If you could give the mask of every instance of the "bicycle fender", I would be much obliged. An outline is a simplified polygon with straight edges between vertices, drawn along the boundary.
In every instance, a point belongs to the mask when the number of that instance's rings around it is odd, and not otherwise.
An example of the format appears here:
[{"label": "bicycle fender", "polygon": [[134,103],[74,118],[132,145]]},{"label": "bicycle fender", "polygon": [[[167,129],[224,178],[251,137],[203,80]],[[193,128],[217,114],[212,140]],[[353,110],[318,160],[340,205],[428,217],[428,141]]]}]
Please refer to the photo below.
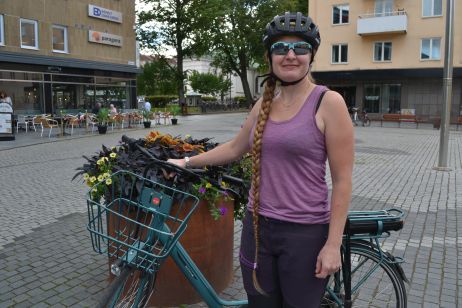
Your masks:
[{"label": "bicycle fender", "polygon": [[404,282],[409,283],[409,280],[408,280],[400,263],[400,262],[397,261],[395,257],[388,252],[385,252],[385,256],[390,260],[390,264],[391,262],[398,273],[399,273],[400,277]]}]

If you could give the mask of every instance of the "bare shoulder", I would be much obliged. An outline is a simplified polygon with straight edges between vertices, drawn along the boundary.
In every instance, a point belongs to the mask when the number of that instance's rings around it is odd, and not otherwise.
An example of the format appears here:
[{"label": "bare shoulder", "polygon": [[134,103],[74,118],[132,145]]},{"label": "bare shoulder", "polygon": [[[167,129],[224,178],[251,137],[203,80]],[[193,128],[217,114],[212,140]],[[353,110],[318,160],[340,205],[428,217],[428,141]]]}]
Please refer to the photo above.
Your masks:
[{"label": "bare shoulder", "polygon": [[324,96],[322,105],[329,111],[346,109],[346,105],[344,100],[342,96],[337,92],[332,90],[328,90]]},{"label": "bare shoulder", "polygon": [[260,97],[257,101],[252,108],[252,110],[250,112],[249,117],[256,120],[258,116],[259,112],[261,108],[262,101],[262,97]]}]

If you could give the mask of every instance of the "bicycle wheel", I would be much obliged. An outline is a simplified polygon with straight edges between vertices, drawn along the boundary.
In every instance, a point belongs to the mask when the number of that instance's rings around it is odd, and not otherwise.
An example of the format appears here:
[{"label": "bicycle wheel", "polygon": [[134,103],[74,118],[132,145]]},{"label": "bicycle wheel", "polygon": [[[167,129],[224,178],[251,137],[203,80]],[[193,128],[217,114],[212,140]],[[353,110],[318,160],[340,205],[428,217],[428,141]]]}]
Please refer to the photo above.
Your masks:
[{"label": "bicycle wheel", "polygon": [[[359,244],[352,243],[351,248],[351,275],[352,297],[352,307],[376,307],[380,308],[387,307],[405,308],[407,304],[406,291],[405,286],[400,274],[396,269],[394,265],[384,262],[380,262],[380,256],[378,252],[367,246]],[[344,288],[343,283],[338,281],[332,276],[329,281],[328,286],[331,290],[335,290],[335,293],[342,302],[344,298]],[[329,293],[325,294],[321,307],[336,307],[340,306]]]},{"label": "bicycle wheel", "polygon": [[371,123],[370,119],[367,119],[363,120],[363,125],[364,127],[368,127],[372,124]]},{"label": "bicycle wheel", "polygon": [[122,272],[111,285],[107,290],[108,294],[107,296],[103,296],[100,307],[145,307],[150,297],[153,286],[154,276],[144,271],[138,270],[134,268],[124,268]]}]

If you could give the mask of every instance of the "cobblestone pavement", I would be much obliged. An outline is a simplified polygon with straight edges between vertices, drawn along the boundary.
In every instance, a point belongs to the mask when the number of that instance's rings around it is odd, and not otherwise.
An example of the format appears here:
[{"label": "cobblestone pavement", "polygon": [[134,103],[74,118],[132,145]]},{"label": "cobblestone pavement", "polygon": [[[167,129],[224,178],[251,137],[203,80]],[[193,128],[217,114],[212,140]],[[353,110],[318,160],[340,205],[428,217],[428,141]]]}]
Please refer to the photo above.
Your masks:
[{"label": "cobblestone pavement", "polygon": [[[95,153],[103,143],[109,146],[116,145],[122,133],[116,132],[103,136],[96,135],[83,138],[42,140],[48,142],[36,144],[38,136],[23,133],[18,136],[16,144],[0,142],[0,307],[93,307],[102,290],[107,286],[107,264],[105,258],[93,253],[85,226],[86,220],[85,187],[78,182],[70,181],[77,167],[83,163],[82,155]],[[352,210],[366,210],[398,207],[407,212],[405,228],[385,241],[384,247],[395,255],[405,257],[404,271],[410,280],[408,288],[408,303],[410,307],[462,307],[462,180],[462,132],[451,131],[450,140],[449,165],[453,170],[446,172],[432,170],[438,159],[439,132],[429,127],[415,130],[411,127],[399,128],[388,127],[356,128],[356,150]],[[231,138],[239,129],[246,114],[227,114],[180,118],[180,126],[159,126],[161,132],[174,134],[190,134],[198,138],[215,136],[218,143]],[[223,296],[237,299],[244,297],[238,264],[235,257],[235,279]],[[131,137],[143,137],[148,130],[138,129],[124,132]],[[235,224],[235,248],[239,244],[240,224]],[[204,307],[203,303],[188,307]]]}]

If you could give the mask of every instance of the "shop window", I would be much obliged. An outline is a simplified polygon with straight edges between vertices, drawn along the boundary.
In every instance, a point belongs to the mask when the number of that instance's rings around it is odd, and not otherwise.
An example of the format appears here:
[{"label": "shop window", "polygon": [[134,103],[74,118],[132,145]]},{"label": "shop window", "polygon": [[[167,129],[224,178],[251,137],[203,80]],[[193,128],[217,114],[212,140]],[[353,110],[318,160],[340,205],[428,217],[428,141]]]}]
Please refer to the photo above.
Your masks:
[{"label": "shop window", "polygon": [[33,20],[25,19],[20,19],[20,26],[21,44],[21,48],[32,49],[38,49],[38,25],[37,21]]},{"label": "shop window", "polygon": [[367,112],[372,113],[399,113],[401,110],[401,84],[384,84],[380,85],[374,84],[369,84],[364,86],[364,108]]},{"label": "shop window", "polygon": [[4,22],[3,15],[0,14],[0,44],[1,46],[5,45],[4,32]]},{"label": "shop window", "polygon": [[423,17],[442,16],[442,0],[422,0],[422,7]]},{"label": "shop window", "polygon": [[349,5],[334,5],[333,8],[333,24],[348,24],[349,22]]},{"label": "shop window", "polygon": [[68,46],[67,31],[67,27],[57,25],[53,25],[52,30],[52,42],[53,46],[52,47],[54,52],[64,53],[68,53]]},{"label": "shop window", "polygon": [[441,56],[440,51],[441,39],[439,38],[426,38],[421,40],[421,60],[440,60]]},{"label": "shop window", "polygon": [[374,61],[381,62],[387,61],[391,61],[392,43],[390,42],[376,42],[374,45]]},{"label": "shop window", "polygon": [[348,61],[348,45],[346,44],[340,44],[338,45],[333,45],[332,48],[332,63],[334,64],[347,63]]}]

